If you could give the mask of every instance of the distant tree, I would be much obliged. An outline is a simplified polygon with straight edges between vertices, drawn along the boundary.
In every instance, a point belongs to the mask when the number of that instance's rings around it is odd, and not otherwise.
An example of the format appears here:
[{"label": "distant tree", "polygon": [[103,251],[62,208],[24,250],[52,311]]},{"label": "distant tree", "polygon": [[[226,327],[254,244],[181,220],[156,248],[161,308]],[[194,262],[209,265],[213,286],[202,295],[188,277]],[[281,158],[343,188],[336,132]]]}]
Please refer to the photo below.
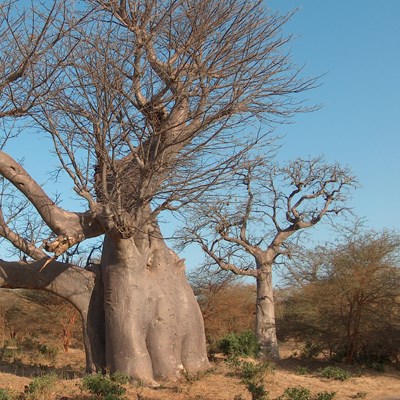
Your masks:
[{"label": "distant tree", "polygon": [[[26,255],[26,259],[13,262],[0,261],[0,286],[12,288],[20,287],[52,291],[72,303],[82,315],[87,370],[116,370],[151,384],[158,378],[174,377],[181,366],[192,372],[208,367],[203,323],[199,309],[185,275],[183,262],[166,244],[157,222],[162,211],[173,211],[198,199],[203,193],[223,184],[230,167],[237,164],[261,139],[259,121],[272,125],[305,108],[294,101],[294,95],[312,87],[315,80],[299,80],[299,69],[292,66],[284,47],[289,39],[281,35],[281,28],[289,17],[271,14],[262,0],[174,0],[162,1],[90,0],[79,2],[63,0],[26,3],[10,0],[0,4],[0,117],[7,127],[3,133],[7,136],[26,133],[16,118],[24,117],[42,137],[50,138],[58,166],[56,171],[70,178],[71,187],[63,190],[62,197],[77,194],[86,207],[80,212],[65,211],[18,162],[4,151],[0,151],[0,175],[27,199],[48,229],[48,239],[42,244],[37,237],[27,237],[19,224],[10,224],[10,215],[2,214],[0,221],[0,235]],[[100,265],[90,271],[57,259],[83,240],[104,236]],[[23,214],[12,212],[11,219],[15,220]]]},{"label": "distant tree", "polygon": [[191,211],[181,242],[182,246],[192,243],[198,243],[207,256],[206,267],[212,268],[215,266],[235,274],[255,278],[257,286],[256,307],[256,333],[261,350],[260,355],[280,358],[276,333],[272,279],[272,267],[279,262],[279,257],[291,257],[290,240],[297,237],[302,230],[313,227],[323,219],[339,214],[347,210],[346,202],[350,190],[357,182],[347,169],[337,164],[328,164],[321,158],[306,160],[298,159],[282,167],[269,160],[258,158],[239,165],[232,169],[231,185],[218,193],[214,193],[191,207]]},{"label": "distant tree", "polygon": [[387,232],[360,232],[337,245],[323,248],[315,252],[309,263],[304,261],[302,271],[312,270],[316,271],[316,261],[319,257],[319,267],[314,279],[297,286],[286,299],[283,317],[286,326],[282,330],[285,335],[297,337],[309,343],[317,350],[330,349],[330,355],[349,363],[355,360],[368,361],[384,361],[390,358],[396,358],[400,350],[400,240],[398,234]]}]

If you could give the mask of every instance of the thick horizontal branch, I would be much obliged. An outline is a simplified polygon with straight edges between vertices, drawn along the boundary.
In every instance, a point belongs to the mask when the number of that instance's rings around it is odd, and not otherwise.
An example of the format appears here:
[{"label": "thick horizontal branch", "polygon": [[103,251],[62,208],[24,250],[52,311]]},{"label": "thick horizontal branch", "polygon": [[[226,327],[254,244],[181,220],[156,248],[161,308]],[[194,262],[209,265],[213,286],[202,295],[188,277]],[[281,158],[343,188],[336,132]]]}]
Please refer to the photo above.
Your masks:
[{"label": "thick horizontal branch", "polygon": [[66,300],[76,307],[83,314],[87,313],[95,282],[95,273],[73,265],[54,261],[49,262],[48,257],[41,260],[30,263],[20,262],[7,262],[0,259],[0,287],[5,288],[18,289],[35,289],[48,291]]}]

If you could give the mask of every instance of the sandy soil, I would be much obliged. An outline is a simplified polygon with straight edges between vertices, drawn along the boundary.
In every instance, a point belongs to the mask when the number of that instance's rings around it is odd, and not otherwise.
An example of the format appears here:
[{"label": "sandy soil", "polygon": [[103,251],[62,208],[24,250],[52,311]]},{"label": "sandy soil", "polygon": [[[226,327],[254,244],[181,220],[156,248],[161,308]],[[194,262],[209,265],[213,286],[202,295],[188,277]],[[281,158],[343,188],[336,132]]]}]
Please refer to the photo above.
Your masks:
[{"label": "sandy soil", "polygon": [[[365,370],[360,377],[354,377],[342,382],[320,378],[315,372],[307,375],[296,375],[296,367],[299,365],[306,366],[299,360],[289,357],[278,364],[275,371],[265,374],[265,387],[269,393],[269,399],[273,400],[282,394],[285,388],[290,387],[300,386],[310,389],[313,395],[323,391],[336,392],[335,400],[344,400],[362,398],[370,400],[400,400],[400,371],[389,368],[382,374],[371,370]],[[128,386],[127,399],[156,400],[232,400],[236,397],[245,400],[251,400],[251,396],[239,378],[233,374],[224,362],[221,360],[213,364],[213,370],[200,377],[182,378],[176,382],[168,383],[156,389]],[[83,352],[77,350],[61,356],[54,368],[47,369],[42,365],[34,366],[20,363],[1,364],[0,369],[0,388],[6,389],[15,394],[21,393],[33,377],[49,371],[54,371],[68,379],[61,379],[47,396],[48,400],[87,400],[91,397],[80,389],[82,370]],[[308,364],[311,371],[315,370],[321,363]]]}]

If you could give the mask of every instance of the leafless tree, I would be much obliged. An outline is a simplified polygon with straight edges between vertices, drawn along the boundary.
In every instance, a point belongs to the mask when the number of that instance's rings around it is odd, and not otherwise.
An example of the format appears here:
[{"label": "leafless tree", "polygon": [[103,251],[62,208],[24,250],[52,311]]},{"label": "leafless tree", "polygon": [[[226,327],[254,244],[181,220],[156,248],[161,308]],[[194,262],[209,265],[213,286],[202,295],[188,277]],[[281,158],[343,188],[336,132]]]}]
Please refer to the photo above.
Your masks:
[{"label": "leafless tree", "polygon": [[276,335],[272,275],[273,266],[279,262],[279,257],[292,257],[290,241],[298,236],[302,230],[313,227],[324,218],[337,215],[347,210],[346,203],[350,189],[357,183],[347,169],[336,164],[330,165],[320,158],[306,160],[298,159],[282,167],[261,157],[254,160],[245,162],[232,171],[231,186],[218,194],[203,197],[201,202],[191,205],[191,209],[181,244],[198,243],[207,256],[206,267],[217,266],[223,270],[239,275],[255,278],[257,283],[256,316],[256,332],[260,347],[261,356],[279,358],[279,351]]},{"label": "leafless tree", "polygon": [[[128,2],[124,0],[98,1],[85,2],[78,10],[69,9],[63,1],[61,16],[47,9],[48,18],[34,10],[32,15],[21,14],[21,38],[14,34],[13,24],[1,25],[1,34],[17,51],[19,61],[7,65],[0,84],[3,116],[27,115],[42,133],[51,137],[61,170],[71,178],[76,193],[88,203],[85,212],[70,212],[59,207],[15,160],[4,152],[0,152],[0,174],[11,183],[28,199],[53,234],[42,248],[6,228],[6,220],[2,221],[4,237],[35,261],[27,263],[1,263],[3,286],[45,288],[69,300],[79,309],[83,319],[88,368],[118,370],[153,385],[156,378],[174,376],[181,367],[193,372],[208,367],[201,314],[185,276],[183,261],[166,246],[157,223],[160,212],[164,210],[174,211],[224,183],[230,169],[264,139],[258,128],[260,121],[269,124],[284,120],[304,107],[293,100],[293,95],[314,86],[314,80],[302,81],[285,52],[286,39],[279,30],[289,17],[270,14],[259,0],[206,1],[186,0]],[[94,272],[53,260],[76,244],[98,235],[105,235],[101,265]],[[9,20],[14,12],[11,4],[2,10]],[[15,72],[12,65],[21,65]]]}]

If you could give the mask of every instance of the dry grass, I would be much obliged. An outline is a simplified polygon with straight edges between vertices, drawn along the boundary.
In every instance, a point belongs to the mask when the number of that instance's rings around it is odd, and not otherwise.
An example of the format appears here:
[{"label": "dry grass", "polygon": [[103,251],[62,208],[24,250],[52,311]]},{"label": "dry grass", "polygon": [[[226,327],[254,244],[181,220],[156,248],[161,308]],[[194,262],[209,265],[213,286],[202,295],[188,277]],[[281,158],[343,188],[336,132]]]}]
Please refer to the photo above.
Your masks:
[{"label": "dry grass", "polygon": [[[75,343],[68,353],[63,353],[62,326],[70,313],[69,309],[57,304],[46,309],[27,302],[19,296],[3,291],[1,306],[10,313],[8,325],[3,325],[0,334],[2,345],[11,340],[9,333],[14,332],[18,335],[13,340],[15,347],[10,346],[7,357],[0,357],[0,387],[17,396],[24,392],[24,388],[36,377],[49,373],[56,373],[60,378],[43,400],[90,400],[90,395],[80,389],[84,372],[84,353],[81,349],[80,328],[77,321],[74,333]],[[275,372],[265,374],[265,387],[269,394],[269,400],[275,400],[288,387],[302,386],[310,390],[314,395],[320,392],[336,392],[335,400],[346,400],[362,398],[369,400],[400,400],[400,371],[388,368],[383,374],[370,370],[363,370],[361,376],[356,376],[342,382],[320,378],[316,371],[329,365],[325,360],[305,361],[293,356],[300,352],[293,343],[281,347],[282,359],[276,366]],[[136,387],[132,385],[128,387],[127,398],[134,400],[230,400],[238,399],[251,400],[251,396],[242,382],[226,364],[221,357],[213,363],[213,370],[200,376],[182,377],[175,382],[167,382],[158,389]],[[27,338],[59,350],[55,358],[32,351],[21,352],[17,347]],[[311,373],[299,375],[299,367]],[[352,371],[356,375],[359,370],[356,366]]]},{"label": "dry grass", "polygon": [[[345,381],[339,381],[324,379],[318,376],[316,372],[317,368],[326,365],[322,362],[315,362],[306,364],[311,373],[304,375],[300,375],[296,372],[299,365],[305,367],[304,363],[286,354],[277,366],[275,372],[267,373],[265,377],[265,387],[269,393],[269,399],[273,400],[280,396],[287,387],[301,386],[310,389],[313,394],[324,391],[336,392],[335,400],[346,400],[359,398],[365,392],[364,399],[373,400],[400,400],[400,372],[394,369],[388,369],[383,374],[369,370],[363,371],[361,376],[353,377]],[[128,386],[127,399],[158,400],[232,400],[236,397],[245,400],[251,400],[251,396],[239,379],[222,359],[215,362],[211,371],[199,376],[183,377],[175,382],[169,382],[156,389]],[[82,351],[76,350],[67,354],[60,354],[55,365],[46,368],[42,365],[43,373],[55,371],[58,375],[66,378],[76,376],[72,379],[60,379],[47,396],[48,400],[90,400],[89,394],[83,392],[80,388],[84,355]],[[0,366],[0,387],[16,395],[23,392],[25,386],[31,382],[33,377],[41,373],[39,368],[20,359],[18,362],[4,363]],[[66,370],[62,367],[66,365],[70,365]]]}]

